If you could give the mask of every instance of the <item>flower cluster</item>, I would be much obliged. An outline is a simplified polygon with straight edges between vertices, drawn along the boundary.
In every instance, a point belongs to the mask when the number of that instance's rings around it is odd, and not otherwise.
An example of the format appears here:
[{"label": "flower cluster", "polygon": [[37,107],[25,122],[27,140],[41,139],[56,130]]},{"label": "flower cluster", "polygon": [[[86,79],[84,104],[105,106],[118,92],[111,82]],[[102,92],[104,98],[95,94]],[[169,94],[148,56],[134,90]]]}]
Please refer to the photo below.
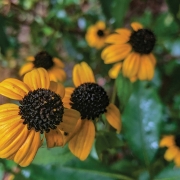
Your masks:
[{"label": "flower cluster", "polygon": [[[81,160],[85,160],[88,156],[91,150],[96,135],[95,125],[102,114],[105,114],[108,123],[119,133],[121,129],[121,119],[119,109],[114,104],[110,103],[109,98],[104,88],[96,83],[92,70],[87,63],[83,62],[74,66],[73,73],[73,80],[75,87],[69,87],[65,88],[60,82],[56,82],[51,80],[58,80],[52,78],[52,71],[49,72],[47,67],[52,66],[55,64],[60,67],[62,63],[57,59],[52,60],[51,56],[46,52],[43,51],[37,54],[34,58],[30,57],[27,59],[32,61],[22,67],[20,71],[20,75],[25,74],[22,81],[12,78],[5,79],[0,84],[0,94],[14,100],[18,100],[16,104],[10,103],[0,105],[0,136],[2,140],[0,144],[0,158],[4,158],[12,160],[24,167],[29,165],[33,160],[38,150],[42,145],[45,138],[47,147],[51,148],[59,146],[63,147],[67,143],[68,143],[70,151]],[[55,77],[58,70],[53,72]],[[59,73],[63,72],[59,67]],[[25,71],[29,71],[26,74]]]},{"label": "flower cluster", "polygon": [[[60,59],[53,57],[46,51],[42,51],[33,56],[26,57],[27,62],[20,68],[19,75],[24,78],[22,81],[11,77],[0,82],[0,94],[13,100],[17,103],[8,103],[0,105],[0,136],[1,140],[0,147],[0,158],[4,158],[12,160],[21,166],[28,166],[33,160],[38,150],[42,145],[44,140],[48,148],[61,147],[68,143],[69,150],[80,160],[85,160],[89,155],[95,140],[97,131],[96,125],[101,119],[103,114],[107,124],[119,133],[121,130],[121,115],[119,109],[110,100],[104,88],[97,83],[92,69],[85,61],[75,65],[72,71],[72,80],[75,87],[65,87],[61,84],[66,80],[66,74],[64,68],[64,64]],[[125,28],[120,28],[111,33],[106,27],[104,22],[100,21],[89,27],[85,36],[86,41],[90,47],[98,49],[104,48],[101,53],[101,57],[105,64],[114,64],[109,71],[109,76],[113,79],[117,78],[118,74],[122,73],[123,76],[129,78],[131,82],[138,80],[152,80],[155,71],[156,59],[152,52],[156,42],[156,37],[152,31],[143,27],[140,23],[136,22],[131,23],[132,30]],[[176,165],[180,167],[180,135],[166,135],[161,140],[159,146],[168,148],[165,153],[164,158],[168,161],[174,160]]]}]

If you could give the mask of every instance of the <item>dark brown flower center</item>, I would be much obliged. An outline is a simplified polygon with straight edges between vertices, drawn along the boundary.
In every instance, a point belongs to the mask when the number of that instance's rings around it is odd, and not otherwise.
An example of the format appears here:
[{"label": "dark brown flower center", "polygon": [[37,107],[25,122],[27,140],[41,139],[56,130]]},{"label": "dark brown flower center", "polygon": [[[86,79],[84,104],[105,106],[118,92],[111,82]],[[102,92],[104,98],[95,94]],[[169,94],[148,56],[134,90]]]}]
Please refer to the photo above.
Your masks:
[{"label": "dark brown flower center", "polygon": [[40,89],[35,90],[30,92],[25,96],[24,97],[20,103],[19,110],[20,108],[19,114],[24,121],[23,124],[27,124],[29,130],[32,128],[34,128],[36,132],[40,131],[40,133],[46,132],[47,133],[52,129],[56,129],[57,125],[59,125],[61,121],[62,123],[62,119],[64,112],[64,107],[62,102],[61,97],[54,92],[50,90],[40,88]]},{"label": "dark brown flower center", "polygon": [[180,149],[180,134],[179,134],[175,136],[175,141],[176,147],[177,145]]},{"label": "dark brown flower center", "polygon": [[72,109],[74,109],[80,112],[82,120],[83,119],[89,119],[94,120],[94,119],[99,117],[102,114],[107,111],[106,108],[109,104],[109,99],[106,92],[105,91],[102,87],[95,83],[85,83],[83,84],[82,84],[76,88],[75,89],[70,98],[71,102],[70,104]]},{"label": "dark brown flower center", "polygon": [[39,52],[39,53],[35,55],[35,58],[34,63],[33,61],[35,67],[37,68],[41,67],[47,70],[48,70],[54,66],[54,64],[52,56],[50,55],[45,51],[43,51]]},{"label": "dark brown flower center", "polygon": [[103,37],[105,35],[103,30],[99,30],[98,29],[97,34],[99,37]]},{"label": "dark brown flower center", "polygon": [[154,47],[156,40],[155,36],[150,30],[146,29],[140,29],[137,31],[132,32],[132,34],[131,34],[129,43],[131,44],[135,52],[142,54],[147,54],[151,53]]}]

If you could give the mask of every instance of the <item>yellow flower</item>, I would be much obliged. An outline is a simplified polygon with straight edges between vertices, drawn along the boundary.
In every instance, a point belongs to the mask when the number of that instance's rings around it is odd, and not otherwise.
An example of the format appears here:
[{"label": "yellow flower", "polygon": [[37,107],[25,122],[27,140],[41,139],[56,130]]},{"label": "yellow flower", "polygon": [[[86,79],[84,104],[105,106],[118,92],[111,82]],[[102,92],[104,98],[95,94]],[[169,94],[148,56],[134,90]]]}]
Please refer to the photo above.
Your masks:
[{"label": "yellow flower", "polygon": [[174,160],[174,161],[176,165],[176,166],[180,167],[180,135],[175,135],[177,136],[171,135],[167,135],[163,137],[160,142],[159,146],[162,147],[166,147],[168,148],[165,153],[164,156],[164,157],[167,161],[171,161]]},{"label": "yellow flower", "polygon": [[64,66],[63,62],[59,59],[55,57],[54,58],[45,51],[42,51],[35,55],[35,57],[31,56],[27,57],[26,61],[27,60],[28,62],[20,68],[19,75],[22,76],[26,73],[30,71],[34,68],[39,68],[41,67],[47,70],[48,74],[49,74],[50,80],[57,82],[58,81],[63,82],[66,78],[66,74],[63,68],[64,68]]},{"label": "yellow flower", "polygon": [[104,22],[100,21],[99,20],[96,24],[89,27],[85,36],[86,40],[90,47],[94,47],[94,48],[98,49],[102,48],[105,44],[105,40],[107,36],[109,33],[109,32],[106,28],[106,26]]},{"label": "yellow flower", "polygon": [[80,116],[79,112],[75,110],[69,109],[65,109],[62,100],[64,96],[65,92],[64,86],[55,82],[50,82],[48,74],[46,70],[42,68],[37,68],[27,73],[24,77],[23,82],[19,80],[13,78],[9,78],[5,80],[0,83],[0,94],[9,98],[19,101],[19,105],[11,103],[0,105],[0,140],[1,138],[0,147],[0,158],[4,158],[9,159],[14,161],[21,166],[26,166],[30,164],[34,158],[39,148],[42,144],[43,138],[41,140],[41,134],[45,135],[48,147],[60,146],[64,145],[63,132],[72,132]]},{"label": "yellow flower", "polygon": [[85,160],[89,154],[93,144],[95,136],[95,128],[94,124],[98,119],[100,115],[105,114],[107,120],[109,124],[117,130],[119,133],[121,129],[121,121],[119,109],[113,104],[109,102],[109,99],[104,89],[96,83],[92,70],[84,61],[80,64],[75,65],[73,72],[73,81],[76,88],[68,87],[65,90],[65,96],[63,100],[64,105],[68,107],[76,110],[80,112],[82,118],[78,122],[74,131],[69,136],[70,141],[68,143],[70,151],[81,160]]},{"label": "yellow flower", "polygon": [[116,78],[121,70],[124,76],[130,78],[133,82],[137,79],[142,80],[150,80],[153,78],[154,74],[154,70],[156,62],[156,60],[153,54],[152,53],[156,40],[154,34],[148,29],[144,29],[142,25],[134,21],[131,25],[133,31],[128,30],[130,29],[123,28],[117,29],[114,34],[110,35],[107,37],[105,42],[111,44],[105,48],[102,52],[101,56],[104,61],[105,65],[106,64],[116,63],[109,72],[109,76],[114,79]]}]

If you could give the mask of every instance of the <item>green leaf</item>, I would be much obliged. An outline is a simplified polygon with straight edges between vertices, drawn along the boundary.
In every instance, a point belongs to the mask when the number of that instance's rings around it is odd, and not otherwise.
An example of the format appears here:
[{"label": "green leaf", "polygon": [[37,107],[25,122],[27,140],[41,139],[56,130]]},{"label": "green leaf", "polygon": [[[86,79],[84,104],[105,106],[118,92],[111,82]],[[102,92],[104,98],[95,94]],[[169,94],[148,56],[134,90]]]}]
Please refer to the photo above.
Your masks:
[{"label": "green leaf", "polygon": [[172,165],[171,165],[162,170],[155,178],[154,180],[179,180],[180,178],[180,169],[175,167],[174,168],[174,164]]},{"label": "green leaf", "polygon": [[112,7],[112,2],[114,2],[114,0],[109,1],[99,0],[101,4],[102,10],[105,16],[110,19],[112,16],[112,14],[111,7],[112,9],[111,5]]},{"label": "green leaf", "polygon": [[151,88],[146,88],[145,86],[146,84],[141,82],[137,82],[136,84],[135,82],[135,88],[133,93],[130,98],[128,103],[125,108],[123,115],[123,129],[125,136],[130,148],[140,161],[147,166],[149,166],[154,157],[156,152],[158,148],[159,138],[159,132],[162,113],[162,106],[155,89]]},{"label": "green leaf", "polygon": [[68,161],[69,161],[74,157],[70,151],[69,150],[67,146],[63,147],[62,149],[62,147],[58,147],[50,149],[44,148],[40,148],[37,153],[34,160],[33,161],[34,164],[42,165],[58,163],[61,163],[61,165],[67,162]]},{"label": "green leaf", "polygon": [[117,93],[118,98],[120,102],[120,109],[122,110],[127,103],[132,92],[133,86],[133,85],[128,78],[126,78],[120,73],[116,79],[116,83]]},{"label": "green leaf", "polygon": [[111,11],[115,21],[114,26],[115,27],[121,27],[123,25],[123,21],[125,16],[128,11],[129,5],[131,1],[132,0],[117,0],[113,2]]},{"label": "green leaf", "polygon": [[[43,166],[33,165],[33,164],[25,168],[22,168],[21,173],[19,176],[23,174],[26,178],[26,179],[35,180],[47,180],[51,179],[56,180],[62,179],[60,180],[70,180],[68,179],[77,180],[83,179],[90,180],[94,179],[103,180],[113,180],[117,179],[124,180],[132,180],[132,179],[126,176],[120,174],[116,174],[110,171],[108,167],[95,160],[91,158],[89,158],[85,161],[83,162],[79,160],[74,158],[71,162],[66,164],[63,166],[58,165],[52,166]],[[19,180],[17,175],[17,179],[16,177],[15,180]]]},{"label": "green leaf", "polygon": [[178,0],[166,0],[168,6],[175,19],[179,24],[180,22],[180,1]]}]

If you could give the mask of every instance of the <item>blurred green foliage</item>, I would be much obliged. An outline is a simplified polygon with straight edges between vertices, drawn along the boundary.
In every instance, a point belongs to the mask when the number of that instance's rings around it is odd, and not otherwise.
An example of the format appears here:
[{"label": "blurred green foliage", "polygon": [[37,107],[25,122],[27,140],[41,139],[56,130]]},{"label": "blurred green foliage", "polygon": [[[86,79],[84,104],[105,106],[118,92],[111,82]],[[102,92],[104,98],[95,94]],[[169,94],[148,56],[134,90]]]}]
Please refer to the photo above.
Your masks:
[{"label": "blurred green foliage", "polygon": [[[35,0],[19,0],[7,1],[1,0],[0,5],[0,45],[1,51],[0,62],[2,68],[11,68],[13,76],[18,76],[18,70],[25,62],[25,57],[36,54],[40,50],[47,50],[51,55],[59,57],[63,60],[66,66],[66,70],[69,78],[65,84],[67,86],[72,84],[71,78],[71,71],[74,64],[78,62],[85,61],[92,67],[99,83],[103,79],[106,83],[105,87],[112,99],[121,110],[123,127],[121,134],[117,135],[114,131],[99,131],[96,138],[95,147],[96,151],[92,151],[90,156],[86,161],[82,162],[76,158],[69,152],[68,147],[51,149],[41,148],[38,152],[36,157],[31,165],[25,168],[17,167],[13,162],[0,159],[0,179],[6,178],[7,173],[13,173],[16,180],[47,180],[51,179],[56,180],[82,179],[90,180],[94,179],[105,180],[116,180],[114,179],[127,180],[135,179],[142,180],[163,180],[167,179],[172,180],[180,180],[180,169],[176,168],[173,163],[168,163],[163,159],[164,149],[160,149],[158,145],[159,141],[163,134],[175,134],[180,132],[180,84],[179,80],[180,74],[180,0],[174,0],[101,0],[97,1],[93,0],[45,0],[41,1]],[[157,41],[154,51],[157,61],[155,76],[151,82],[138,82],[132,83],[120,74],[116,80],[111,80],[108,76],[108,71],[112,65],[105,65],[101,59],[101,50],[90,48],[84,38],[87,28],[99,20],[104,20],[110,30],[114,30],[115,28],[126,27],[133,21],[138,21],[155,33]]]}]

